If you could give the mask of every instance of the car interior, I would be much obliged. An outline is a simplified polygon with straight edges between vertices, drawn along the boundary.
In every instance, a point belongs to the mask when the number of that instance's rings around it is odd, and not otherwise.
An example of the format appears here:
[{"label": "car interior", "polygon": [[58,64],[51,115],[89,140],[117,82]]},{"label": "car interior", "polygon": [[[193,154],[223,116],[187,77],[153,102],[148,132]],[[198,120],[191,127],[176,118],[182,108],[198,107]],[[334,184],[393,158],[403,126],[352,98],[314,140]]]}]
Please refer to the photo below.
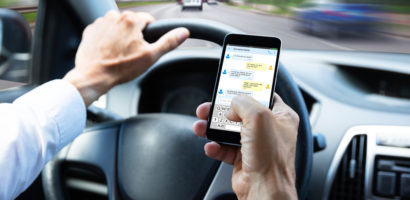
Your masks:
[{"label": "car interior", "polygon": [[[208,158],[204,153],[203,147],[207,140],[196,136],[192,130],[196,107],[203,102],[211,101],[224,37],[230,33],[245,33],[239,29],[216,21],[190,18],[159,19],[145,27],[144,38],[149,42],[154,42],[163,34],[177,27],[185,27],[190,30],[192,39],[203,40],[214,43],[212,48],[179,48],[163,56],[144,74],[132,81],[116,86],[87,109],[87,127],[81,135],[63,149],[48,163],[34,183],[16,199],[236,199],[231,183],[233,166]],[[276,91],[291,108],[297,112],[300,118],[295,165],[296,171],[296,186],[299,199],[410,199],[410,56],[405,53],[400,53],[283,49],[281,53]],[[22,37],[31,43],[30,76],[25,78],[29,83],[0,91],[0,102],[10,103],[20,96],[45,82],[63,77],[74,65],[74,59],[84,28],[110,10],[119,10],[112,0],[88,0],[84,1],[68,0],[39,0],[36,23],[33,35],[14,36]],[[19,22],[22,32],[30,27],[25,19],[2,11],[3,22],[7,16]]]}]

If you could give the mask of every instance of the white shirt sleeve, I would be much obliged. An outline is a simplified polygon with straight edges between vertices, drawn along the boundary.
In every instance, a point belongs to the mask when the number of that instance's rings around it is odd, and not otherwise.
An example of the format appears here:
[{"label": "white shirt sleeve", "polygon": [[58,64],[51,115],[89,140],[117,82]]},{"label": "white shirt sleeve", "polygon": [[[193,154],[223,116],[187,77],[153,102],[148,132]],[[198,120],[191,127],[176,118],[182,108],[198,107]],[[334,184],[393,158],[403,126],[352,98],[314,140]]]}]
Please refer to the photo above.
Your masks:
[{"label": "white shirt sleeve", "polygon": [[33,182],[47,162],[60,150],[80,134],[85,126],[86,116],[86,110],[84,102],[80,94],[76,88],[68,82],[61,80],[55,80],[38,87],[14,101],[13,104],[0,104],[0,199],[14,199],[22,192]]}]

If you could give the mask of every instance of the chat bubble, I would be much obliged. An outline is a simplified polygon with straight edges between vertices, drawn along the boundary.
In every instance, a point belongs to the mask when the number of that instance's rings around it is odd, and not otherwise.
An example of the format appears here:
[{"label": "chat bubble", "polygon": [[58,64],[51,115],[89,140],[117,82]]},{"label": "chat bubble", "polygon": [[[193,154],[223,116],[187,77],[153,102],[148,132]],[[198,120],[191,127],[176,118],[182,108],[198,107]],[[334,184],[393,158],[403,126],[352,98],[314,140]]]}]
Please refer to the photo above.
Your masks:
[{"label": "chat bubble", "polygon": [[262,82],[250,81],[243,81],[242,88],[243,90],[256,91],[262,91],[264,87],[264,84]]},{"label": "chat bubble", "polygon": [[226,92],[226,94],[234,96],[239,95],[244,95],[253,96],[253,92],[249,91],[239,90],[228,89]]},{"label": "chat bubble", "polygon": [[242,70],[233,70],[229,71],[229,76],[230,78],[234,78],[244,80],[252,80],[254,76],[254,71]]},{"label": "chat bubble", "polygon": [[240,54],[232,54],[232,59],[236,60],[245,61],[251,61],[253,60],[253,56],[252,55]]},{"label": "chat bubble", "polygon": [[246,69],[253,70],[262,71],[266,71],[267,67],[267,65],[262,63],[248,62],[246,64]]}]

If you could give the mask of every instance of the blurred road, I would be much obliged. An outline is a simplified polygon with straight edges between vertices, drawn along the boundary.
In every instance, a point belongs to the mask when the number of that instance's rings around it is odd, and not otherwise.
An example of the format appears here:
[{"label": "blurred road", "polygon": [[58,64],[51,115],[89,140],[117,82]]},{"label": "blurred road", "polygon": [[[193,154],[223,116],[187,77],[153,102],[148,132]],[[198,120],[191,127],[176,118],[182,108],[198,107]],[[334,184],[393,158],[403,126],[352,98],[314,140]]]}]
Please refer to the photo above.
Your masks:
[{"label": "blurred road", "polygon": [[[282,40],[283,48],[290,49],[304,49],[327,50],[346,50],[369,51],[395,52],[404,53],[410,53],[410,38],[401,37],[383,34],[376,34],[351,37],[331,38],[321,38],[303,33],[297,30],[297,22],[293,19],[270,15],[256,13],[224,5],[225,4],[212,5],[204,4],[203,11],[191,10],[187,10],[181,11],[181,6],[175,3],[165,4],[145,6],[127,9],[129,10],[150,12],[156,19],[173,18],[197,18],[213,20],[232,26],[245,32],[245,33],[266,35],[278,37]],[[214,46],[215,44],[198,41],[190,41],[184,46]]]}]

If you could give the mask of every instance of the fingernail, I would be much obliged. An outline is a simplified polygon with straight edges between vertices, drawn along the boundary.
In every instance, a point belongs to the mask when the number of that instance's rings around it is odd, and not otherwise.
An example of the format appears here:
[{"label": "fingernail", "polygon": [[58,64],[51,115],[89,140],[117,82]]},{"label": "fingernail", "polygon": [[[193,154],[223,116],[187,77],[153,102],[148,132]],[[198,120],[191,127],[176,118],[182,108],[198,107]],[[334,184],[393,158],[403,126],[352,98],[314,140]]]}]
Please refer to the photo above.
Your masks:
[{"label": "fingernail", "polygon": [[189,32],[186,28],[181,28],[179,31],[179,35],[178,42],[181,43],[186,40],[189,36],[190,33]]}]

